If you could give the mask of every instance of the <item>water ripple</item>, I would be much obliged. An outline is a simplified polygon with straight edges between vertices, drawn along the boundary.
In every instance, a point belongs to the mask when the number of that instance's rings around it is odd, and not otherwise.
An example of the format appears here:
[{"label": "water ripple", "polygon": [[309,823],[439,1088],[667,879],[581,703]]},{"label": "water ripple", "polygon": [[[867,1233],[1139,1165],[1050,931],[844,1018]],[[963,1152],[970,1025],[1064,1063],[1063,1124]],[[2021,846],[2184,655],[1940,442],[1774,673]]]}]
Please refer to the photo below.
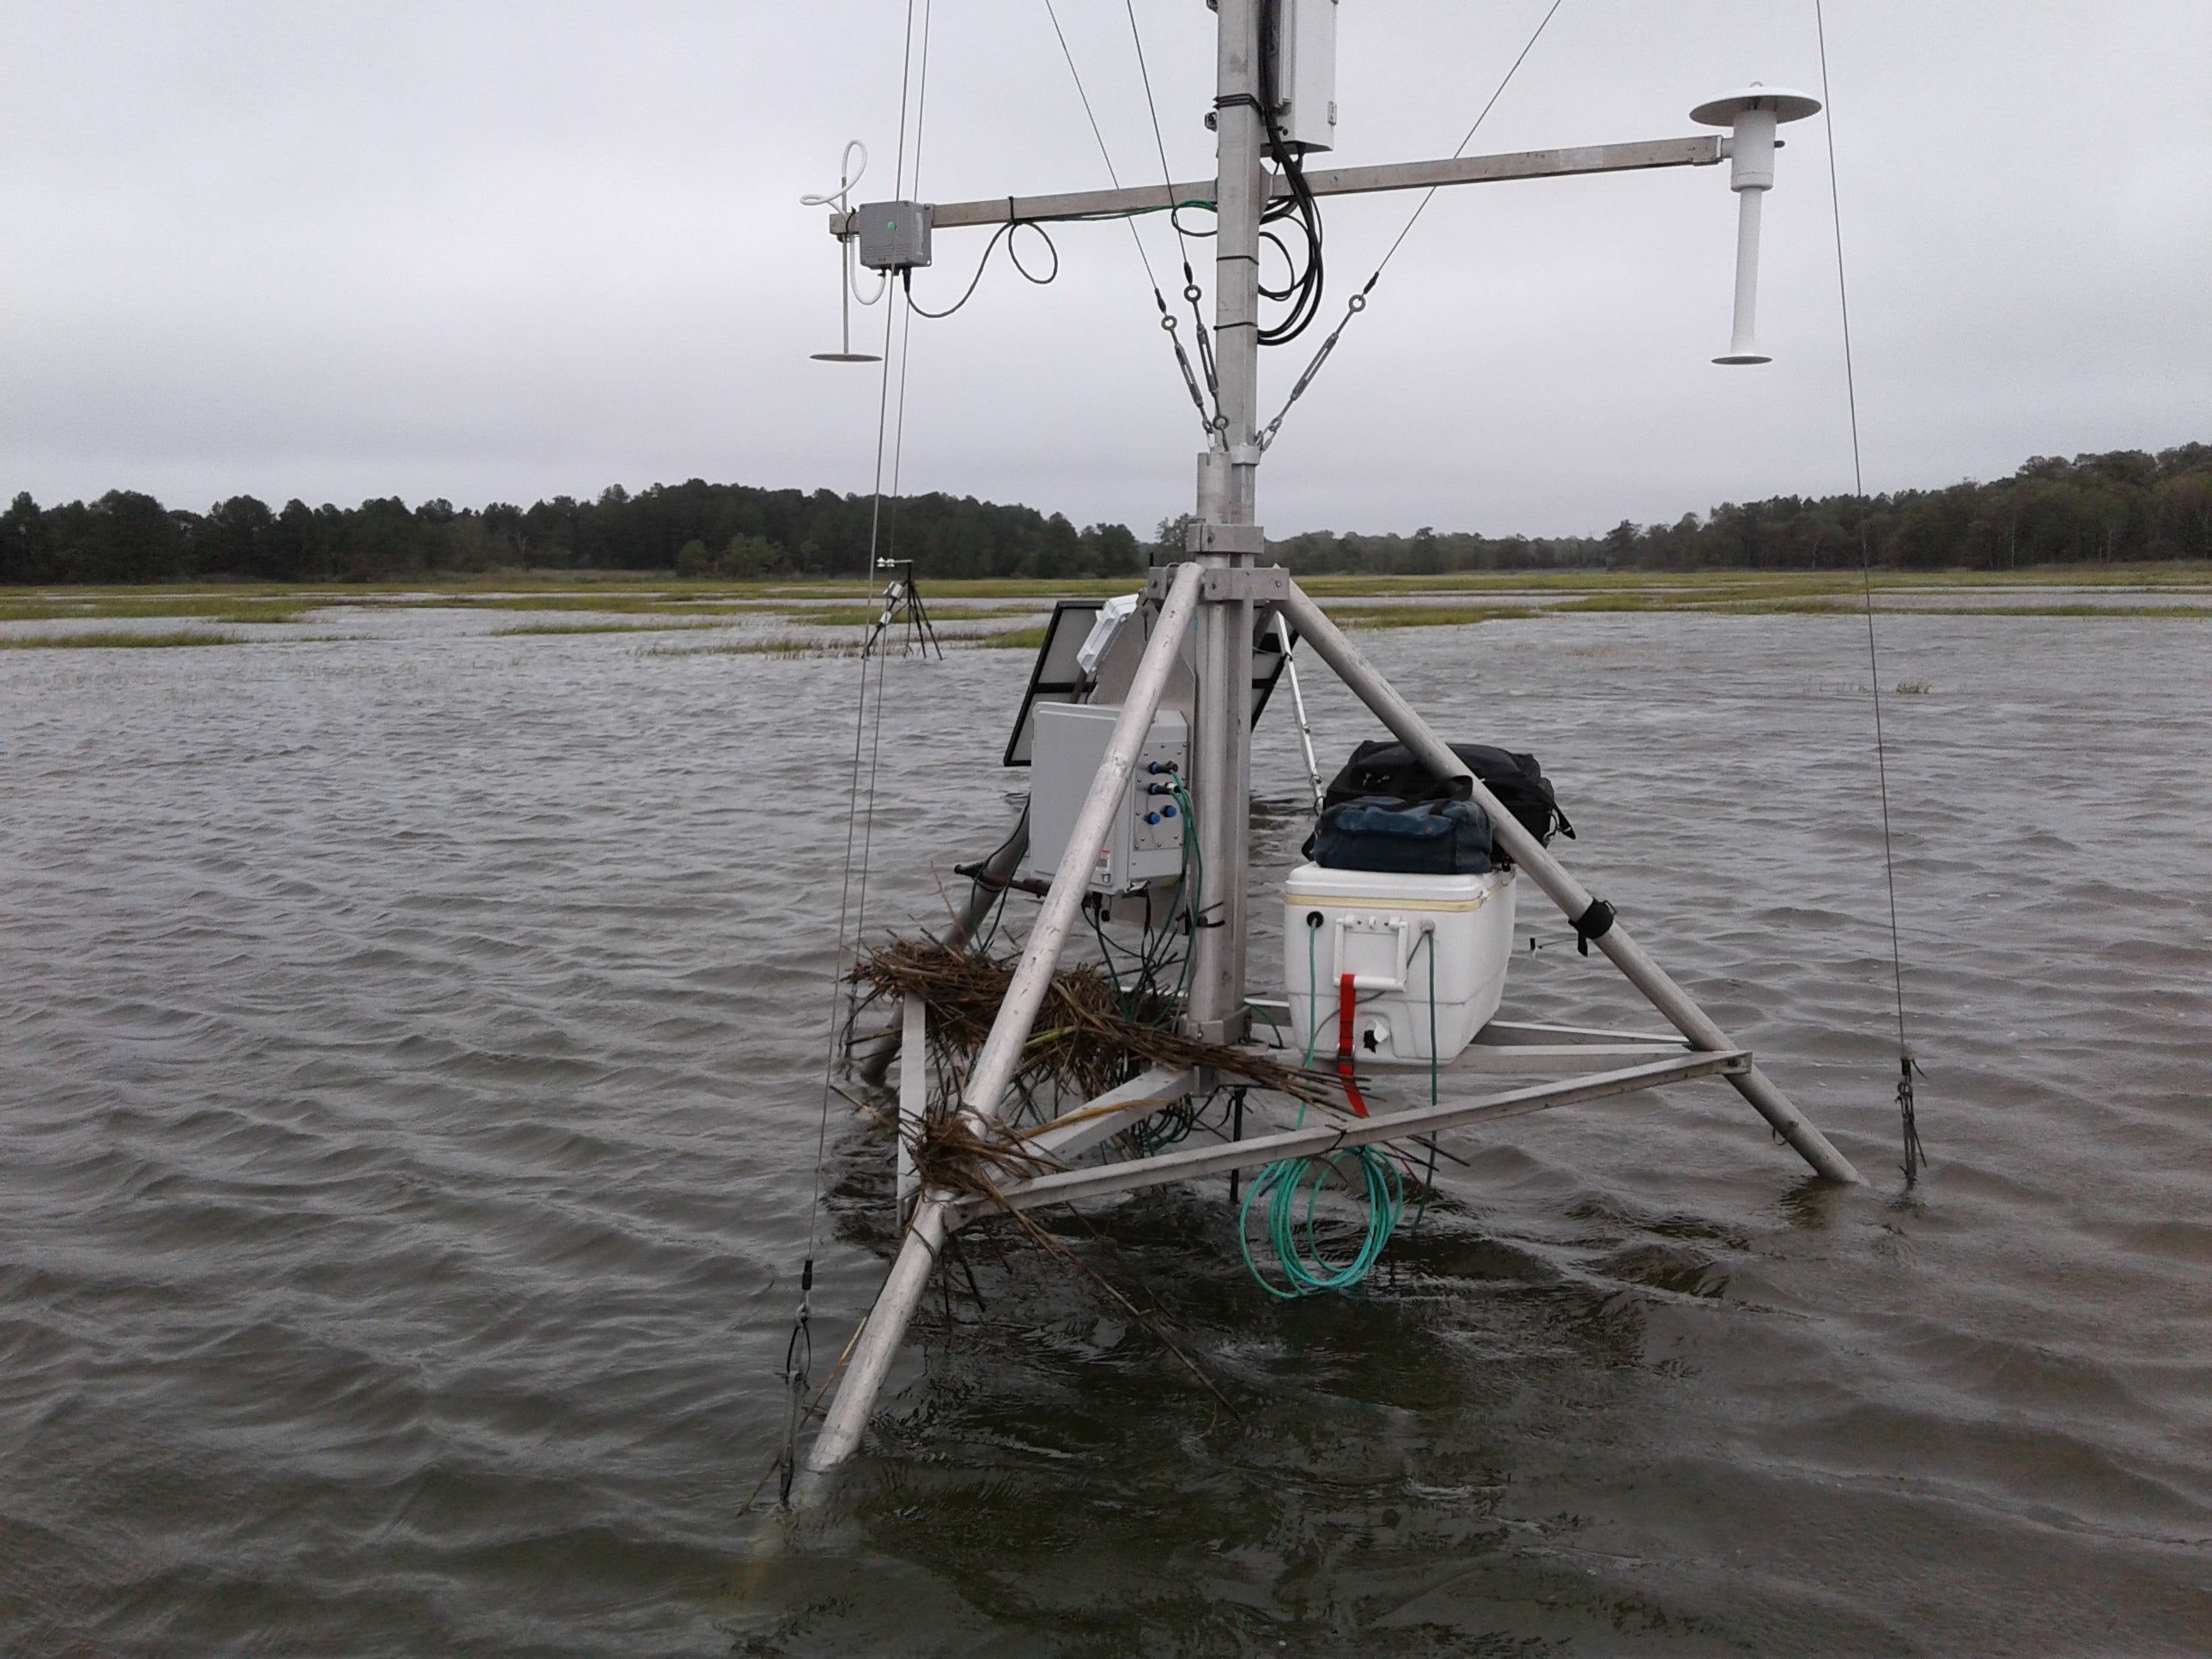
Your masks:
[{"label": "water ripple", "polygon": [[[199,651],[0,654],[0,1645],[27,1653],[1373,1652],[2200,1653],[2212,1639],[2212,1483],[2201,1434],[2212,1405],[2212,777],[2201,761],[2212,658],[2201,623],[1914,617],[1885,621],[1886,678],[1933,685],[1889,705],[1900,907],[1932,1170],[1910,1195],[1897,1182],[1887,914],[1859,633],[1837,619],[1603,617],[1375,635],[1375,658],[1452,732],[1539,752],[1583,832],[1566,855],[1871,1175],[1870,1194],[1812,1183],[1727,1090],[1704,1085],[1461,1136],[1438,1201],[1359,1299],[1274,1305],[1248,1285],[1218,1182],[1102,1205],[1067,1245],[1143,1295],[1234,1404],[1218,1410],[1152,1329],[1000,1229],[980,1228],[963,1251],[984,1302],[933,1297],[870,1447],[828,1506],[771,1548],[739,1508],[771,1455],[821,1099],[854,681],[850,662],[647,654],[618,635],[494,641],[424,611],[354,641]],[[868,890],[872,927],[941,915],[950,865],[996,842],[1008,813],[995,749],[1025,664],[1012,653],[892,665]],[[890,1238],[883,1139],[841,1106],[830,1121],[817,1376],[875,1289]],[[1653,1024],[1531,897],[1510,999],[1522,1018]],[[1273,714],[1256,741],[1260,881],[1278,878],[1304,832],[1292,736]],[[1324,753],[1372,728],[1319,674],[1309,690]],[[1279,918],[1260,903],[1255,962],[1275,960]]]}]

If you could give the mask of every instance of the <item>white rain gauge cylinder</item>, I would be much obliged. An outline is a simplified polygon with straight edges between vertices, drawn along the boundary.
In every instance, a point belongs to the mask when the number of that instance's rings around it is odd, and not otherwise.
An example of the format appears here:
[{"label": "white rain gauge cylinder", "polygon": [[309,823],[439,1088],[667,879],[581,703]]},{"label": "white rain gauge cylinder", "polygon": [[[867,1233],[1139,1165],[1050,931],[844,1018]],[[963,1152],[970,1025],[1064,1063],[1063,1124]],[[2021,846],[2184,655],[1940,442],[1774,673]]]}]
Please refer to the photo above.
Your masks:
[{"label": "white rain gauge cylinder", "polygon": [[1712,360],[1723,365],[1762,364],[1772,360],[1758,348],[1756,338],[1756,297],[1763,197],[1774,183],[1774,157],[1778,125],[1809,117],[1821,108],[1818,100],[1806,94],[1756,85],[1699,106],[1691,112],[1691,118],[1704,125],[1729,127],[1730,186],[1739,199],[1739,218],[1732,336],[1729,352]]}]

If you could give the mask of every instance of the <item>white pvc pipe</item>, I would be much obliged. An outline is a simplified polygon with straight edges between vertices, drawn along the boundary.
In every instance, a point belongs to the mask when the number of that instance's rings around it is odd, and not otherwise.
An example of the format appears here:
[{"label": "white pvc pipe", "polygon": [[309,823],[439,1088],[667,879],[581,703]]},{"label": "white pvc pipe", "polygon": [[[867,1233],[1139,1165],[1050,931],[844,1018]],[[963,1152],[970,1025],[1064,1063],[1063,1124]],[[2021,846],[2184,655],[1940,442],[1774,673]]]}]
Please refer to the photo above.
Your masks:
[{"label": "white pvc pipe", "polygon": [[1283,674],[1287,678],[1316,816],[1323,810],[1324,796],[1311,732],[1293,655],[1295,639],[1290,623],[1278,609],[1272,622],[1283,650]]},{"label": "white pvc pipe", "polygon": [[902,1225],[910,1196],[916,1183],[913,1145],[926,1116],[928,1068],[926,1002],[920,995],[910,994],[901,998],[901,1076],[898,1099],[896,1164],[896,1215]]},{"label": "white pvc pipe", "polygon": [[1778,115],[1774,108],[1753,106],[1737,110],[1732,117],[1729,155],[1731,165],[1730,187],[1739,200],[1739,219],[1731,346],[1728,353],[1714,361],[1725,364],[1758,364],[1771,361],[1759,348],[1756,338],[1756,302],[1763,198],[1773,184]]},{"label": "white pvc pipe", "polygon": [[1754,363],[1770,362],[1771,358],[1759,351],[1756,338],[1756,308],[1763,189],[1746,189],[1739,194],[1739,223],[1731,345],[1726,356],[1715,361],[1725,363]]}]

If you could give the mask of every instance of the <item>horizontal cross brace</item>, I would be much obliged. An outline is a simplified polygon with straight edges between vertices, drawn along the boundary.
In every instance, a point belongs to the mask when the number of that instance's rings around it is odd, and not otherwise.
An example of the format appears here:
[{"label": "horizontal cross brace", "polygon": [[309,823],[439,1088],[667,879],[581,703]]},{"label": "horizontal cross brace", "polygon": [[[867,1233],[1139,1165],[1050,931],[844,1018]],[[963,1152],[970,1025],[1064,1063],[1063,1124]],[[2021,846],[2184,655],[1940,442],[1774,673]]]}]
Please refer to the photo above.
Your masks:
[{"label": "horizontal cross brace", "polygon": [[[1525,1044],[1472,1044],[1443,1069],[1454,1075],[1573,1076],[1586,1073],[1597,1065],[1621,1065],[1659,1056],[1694,1052],[1680,1040],[1670,1043],[1581,1043],[1551,1045]],[[1418,1079],[1425,1067],[1401,1065],[1394,1070]],[[1378,1067],[1377,1079],[1387,1075]]]},{"label": "horizontal cross brace", "polygon": [[[1315,195],[1363,193],[1505,180],[1715,164],[1723,158],[1723,139],[1716,134],[1681,138],[1307,172],[1306,183]],[[1118,216],[1187,206],[1212,208],[1216,199],[1216,182],[1208,179],[1160,185],[933,204],[930,214],[933,229]],[[831,213],[830,234],[842,237],[854,234],[853,213]],[[1279,173],[1270,176],[1271,198],[1289,197],[1290,185]]]},{"label": "horizontal cross brace", "polygon": [[1472,1041],[1476,1046],[1508,1047],[1528,1045],[1553,1046],[1577,1044],[1628,1044],[1679,1046],[1684,1040],[1675,1032],[1624,1031],[1613,1029],[1493,1020],[1482,1026]]},{"label": "horizontal cross brace", "polygon": [[1022,1143],[1033,1152],[1054,1160],[1063,1159],[1124,1128],[1132,1122],[1188,1095],[1199,1087],[1198,1073],[1193,1070],[1154,1066],[1129,1082],[1090,1101],[1082,1107],[1021,1135]]},{"label": "horizontal cross brace", "polygon": [[[1000,1188],[1007,1208],[1023,1210],[1204,1176],[1289,1158],[1322,1155],[1357,1146],[1417,1136],[1564,1105],[1593,1101],[1702,1077],[1746,1072],[1752,1065],[1748,1052],[1732,1049],[1701,1052],[1483,1097],[1370,1118],[1333,1121],[1329,1123],[1100,1166],[1055,1172],[1007,1184]],[[971,1219],[998,1206],[989,1199],[970,1199],[963,1204],[962,1219]]]}]

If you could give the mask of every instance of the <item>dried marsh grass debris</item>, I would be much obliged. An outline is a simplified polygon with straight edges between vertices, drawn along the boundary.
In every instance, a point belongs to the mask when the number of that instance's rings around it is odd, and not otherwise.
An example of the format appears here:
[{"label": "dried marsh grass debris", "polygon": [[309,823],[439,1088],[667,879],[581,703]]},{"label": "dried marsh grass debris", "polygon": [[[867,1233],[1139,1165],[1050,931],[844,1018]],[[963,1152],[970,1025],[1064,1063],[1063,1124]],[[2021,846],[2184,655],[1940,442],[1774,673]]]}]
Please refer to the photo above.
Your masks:
[{"label": "dried marsh grass debris", "polygon": [[[1094,964],[1081,964],[1056,971],[1024,1050],[1016,1085],[1026,1096],[1047,1086],[1089,1099],[1118,1086],[1147,1066],[1209,1067],[1253,1085],[1317,1104],[1333,1104],[1342,1097],[1334,1077],[1276,1061],[1260,1053],[1196,1039],[1172,1030],[1165,1006],[1124,1011],[1120,989]],[[869,988],[863,1003],[882,998],[921,997],[929,1011],[933,1045],[963,1064],[970,1063],[988,1036],[1014,970],[1014,961],[953,951],[931,939],[895,939],[861,955],[854,969],[854,981]]]}]

